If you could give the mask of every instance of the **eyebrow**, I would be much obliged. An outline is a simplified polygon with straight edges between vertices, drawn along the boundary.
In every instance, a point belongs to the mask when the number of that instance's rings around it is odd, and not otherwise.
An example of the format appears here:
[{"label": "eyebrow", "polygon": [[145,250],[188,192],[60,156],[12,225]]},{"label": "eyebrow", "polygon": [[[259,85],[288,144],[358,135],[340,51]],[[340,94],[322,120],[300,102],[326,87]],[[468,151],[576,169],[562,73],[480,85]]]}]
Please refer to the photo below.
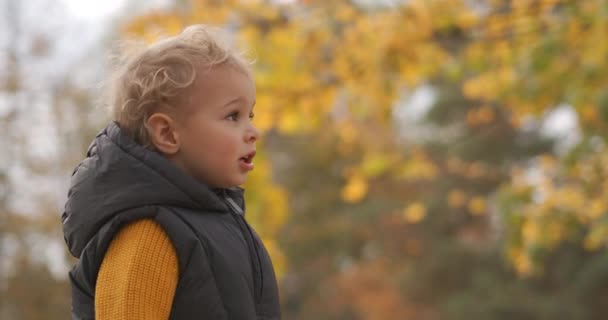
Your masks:
[{"label": "eyebrow", "polygon": [[[224,107],[228,106],[236,102],[241,101],[245,101],[245,99],[242,95],[231,100],[225,104],[224,103]],[[252,107],[255,106],[256,102],[256,99],[254,99],[253,102]]]}]

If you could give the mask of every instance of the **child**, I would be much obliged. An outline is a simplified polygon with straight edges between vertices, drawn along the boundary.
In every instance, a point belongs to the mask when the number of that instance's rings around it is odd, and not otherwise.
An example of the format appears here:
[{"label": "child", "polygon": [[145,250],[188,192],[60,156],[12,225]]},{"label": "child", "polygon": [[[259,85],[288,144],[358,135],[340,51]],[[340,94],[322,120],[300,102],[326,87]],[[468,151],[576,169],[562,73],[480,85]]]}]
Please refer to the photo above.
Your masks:
[{"label": "child", "polygon": [[271,261],[259,237],[245,220],[243,190],[237,187],[244,183],[248,172],[254,168],[255,144],[259,134],[252,122],[256,91],[248,65],[242,57],[221,43],[209,27],[197,25],[187,28],[180,34],[157,43],[127,61],[115,80],[111,103],[115,119],[95,137],[84,160],[74,170],[62,219],[65,240],[72,254],[80,260],[69,273],[72,285],[72,319],[137,319],[205,319],[280,319],[277,284]]}]

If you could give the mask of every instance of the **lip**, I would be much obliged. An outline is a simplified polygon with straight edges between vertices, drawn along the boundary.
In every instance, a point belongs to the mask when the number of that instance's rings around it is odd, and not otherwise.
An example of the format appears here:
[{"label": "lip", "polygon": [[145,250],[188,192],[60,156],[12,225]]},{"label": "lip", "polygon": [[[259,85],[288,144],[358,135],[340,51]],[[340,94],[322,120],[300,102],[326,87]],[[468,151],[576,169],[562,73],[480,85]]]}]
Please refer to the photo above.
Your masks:
[{"label": "lip", "polygon": [[253,151],[240,158],[239,159],[239,163],[241,168],[244,170],[249,171],[254,169],[253,159],[257,153],[254,149]]}]

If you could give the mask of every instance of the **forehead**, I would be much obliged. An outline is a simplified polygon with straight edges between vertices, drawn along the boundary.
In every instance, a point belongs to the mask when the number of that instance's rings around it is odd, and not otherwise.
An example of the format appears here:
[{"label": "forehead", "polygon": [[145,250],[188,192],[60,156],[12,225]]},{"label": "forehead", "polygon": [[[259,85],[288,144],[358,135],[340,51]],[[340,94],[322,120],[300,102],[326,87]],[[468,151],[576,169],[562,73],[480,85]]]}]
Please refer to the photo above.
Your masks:
[{"label": "forehead", "polygon": [[205,105],[221,107],[226,103],[237,98],[242,98],[248,104],[253,104],[255,99],[256,91],[254,83],[250,74],[246,71],[234,66],[227,64],[223,64],[204,70],[199,70],[197,77],[191,89],[190,102],[195,105]]}]

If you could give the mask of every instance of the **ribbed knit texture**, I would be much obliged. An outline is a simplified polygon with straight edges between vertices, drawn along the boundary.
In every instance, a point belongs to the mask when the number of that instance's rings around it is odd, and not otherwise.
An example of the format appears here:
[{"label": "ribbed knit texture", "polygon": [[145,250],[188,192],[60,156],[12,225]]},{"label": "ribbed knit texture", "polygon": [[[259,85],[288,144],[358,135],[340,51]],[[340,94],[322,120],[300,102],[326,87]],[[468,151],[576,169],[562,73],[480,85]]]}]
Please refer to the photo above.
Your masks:
[{"label": "ribbed knit texture", "polygon": [[158,223],[150,219],[143,219],[125,226],[115,237],[109,247],[100,268],[96,285],[95,300],[95,316],[97,320],[121,320],[125,319],[134,320],[142,319],[151,320],[169,319],[172,304],[178,280],[178,261],[175,249],[167,235]]}]

